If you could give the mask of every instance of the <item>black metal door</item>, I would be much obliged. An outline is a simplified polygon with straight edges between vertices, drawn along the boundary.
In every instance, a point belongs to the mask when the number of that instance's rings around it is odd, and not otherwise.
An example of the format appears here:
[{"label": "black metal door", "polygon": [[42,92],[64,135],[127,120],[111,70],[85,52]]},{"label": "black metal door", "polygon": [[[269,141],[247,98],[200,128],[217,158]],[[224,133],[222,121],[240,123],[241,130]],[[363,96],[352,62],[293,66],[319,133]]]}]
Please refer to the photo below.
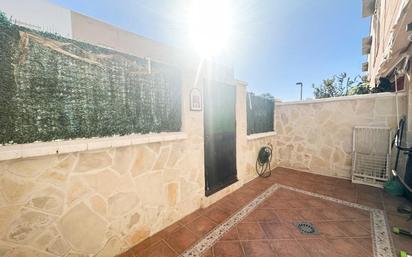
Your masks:
[{"label": "black metal door", "polygon": [[204,130],[205,140],[204,144],[205,150],[205,192],[206,196],[210,195],[237,181],[236,160],[236,126],[235,113],[236,91],[234,86],[214,81],[205,81],[204,94]]}]

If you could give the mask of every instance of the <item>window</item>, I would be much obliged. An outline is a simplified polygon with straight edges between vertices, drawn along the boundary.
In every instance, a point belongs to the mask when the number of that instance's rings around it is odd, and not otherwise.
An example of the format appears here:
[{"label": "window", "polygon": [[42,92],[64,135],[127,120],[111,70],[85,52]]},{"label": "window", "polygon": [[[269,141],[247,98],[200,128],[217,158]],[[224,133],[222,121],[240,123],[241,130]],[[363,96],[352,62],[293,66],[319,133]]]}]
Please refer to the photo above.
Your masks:
[{"label": "window", "polygon": [[247,93],[246,105],[247,111],[247,135],[269,132],[274,131],[274,100],[266,97],[253,95],[255,93]]}]

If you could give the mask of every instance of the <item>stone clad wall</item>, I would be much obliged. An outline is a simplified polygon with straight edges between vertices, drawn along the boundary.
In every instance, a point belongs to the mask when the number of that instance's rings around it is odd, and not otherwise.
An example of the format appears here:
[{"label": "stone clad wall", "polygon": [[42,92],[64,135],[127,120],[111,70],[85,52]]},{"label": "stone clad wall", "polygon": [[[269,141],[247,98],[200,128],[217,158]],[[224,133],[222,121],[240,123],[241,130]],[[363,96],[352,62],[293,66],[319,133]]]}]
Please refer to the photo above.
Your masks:
[{"label": "stone clad wall", "polygon": [[[355,125],[396,126],[396,110],[392,94],[340,98],[300,103],[285,103],[276,105],[276,135],[256,138],[246,137],[246,84],[237,82],[236,114],[237,126],[237,168],[239,181],[210,197],[204,197],[203,112],[190,112],[188,98],[183,96],[182,116],[183,132],[187,135],[186,139],[122,147],[10,160],[0,162],[0,256],[35,256],[39,257],[68,256],[72,257],[91,256],[114,256],[201,207],[206,207],[256,177],[255,163],[259,148],[270,142],[275,148],[271,167],[281,166],[299,169],[331,176],[349,177],[351,165],[352,129]],[[186,96],[193,86],[194,74],[185,73],[182,92]],[[401,113],[406,113],[406,96],[399,96]]]},{"label": "stone clad wall", "polygon": [[259,148],[270,140],[274,145],[275,137],[252,140],[246,140],[246,124],[245,87],[237,84],[237,137],[238,143],[237,160],[239,181],[209,198],[204,196],[204,171],[203,112],[189,112],[188,93],[193,86],[194,74],[185,73],[183,82],[182,125],[187,138],[171,141],[79,152],[0,161],[0,256],[44,257],[63,256],[77,257],[86,256],[113,256],[127,249],[197,209],[211,204],[256,177],[254,165]]},{"label": "stone clad wall", "polygon": [[202,151],[203,143],[190,135],[188,140],[149,144],[111,149],[0,162],[0,186],[1,190],[0,201],[0,256],[7,251],[13,252],[12,256],[34,256],[31,248],[38,250],[39,256],[65,256],[68,252],[86,254],[101,253],[96,256],[112,256],[135,244],[194,210],[199,208],[204,186]]},{"label": "stone clad wall", "polygon": [[[396,109],[394,95],[390,93],[381,94],[309,101],[301,103],[288,103],[278,104],[276,112],[277,148],[277,161],[279,166],[308,171],[325,175],[349,178],[351,173],[352,131],[354,126],[387,126],[393,128],[397,128]],[[406,115],[406,94],[399,95],[400,114]]]},{"label": "stone clad wall", "polygon": [[193,86],[195,74],[186,68],[183,72],[182,95],[182,129],[187,139],[121,147],[29,158],[0,161],[0,256],[68,256],[72,257],[89,256],[114,256],[197,209],[201,206],[204,189],[203,132],[203,112],[189,112],[188,94]]},{"label": "stone clad wall", "polygon": [[[350,177],[353,125],[396,127],[396,110],[393,94],[386,94],[329,99],[302,103],[283,103],[275,105],[277,134],[259,138],[246,136],[246,84],[236,82],[237,158],[238,182],[209,197],[204,196],[203,112],[189,112],[188,96],[183,98],[182,115],[183,132],[187,135],[186,139],[122,147],[10,160],[0,162],[0,256],[36,256],[40,257],[65,256],[75,257],[86,256],[114,256],[201,207],[206,207],[256,177],[255,164],[259,148],[270,142],[274,147],[272,167],[281,166],[304,170],[331,176]],[[193,86],[194,74],[185,73],[182,92],[186,96]],[[406,114],[406,95],[400,95],[400,113]]]},{"label": "stone clad wall", "polygon": [[0,185],[2,193],[0,201],[0,253],[12,247],[18,247],[13,253],[24,252],[30,247],[59,256],[65,256],[69,251],[85,254],[93,254],[101,252],[102,256],[112,256],[121,250],[140,241],[152,233],[164,227],[184,215],[199,207],[199,196],[202,192],[203,179],[200,175],[200,153],[183,141],[157,143],[128,147],[12,161],[7,161],[0,163],[1,174]]}]

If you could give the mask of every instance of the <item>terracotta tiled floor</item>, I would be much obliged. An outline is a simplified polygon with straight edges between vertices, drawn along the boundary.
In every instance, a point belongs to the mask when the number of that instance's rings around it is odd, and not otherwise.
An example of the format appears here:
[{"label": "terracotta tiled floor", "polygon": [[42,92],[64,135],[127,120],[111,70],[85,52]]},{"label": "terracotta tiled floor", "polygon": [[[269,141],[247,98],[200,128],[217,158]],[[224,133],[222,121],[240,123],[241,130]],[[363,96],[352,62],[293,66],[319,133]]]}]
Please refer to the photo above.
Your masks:
[{"label": "terracotta tiled floor", "polygon": [[[204,253],[204,256],[219,257],[231,256],[236,257],[332,257],[336,256],[343,257],[365,257],[373,255],[369,212],[339,204],[326,200],[282,188],[279,188],[245,218],[222,237],[214,246]],[[236,191],[207,208],[198,210],[132,248],[120,256],[125,257],[157,257],[178,256],[242,207],[254,199],[265,190],[275,183],[289,186],[347,201],[385,210],[390,226],[398,226],[412,230],[412,222],[407,222],[406,217],[397,213],[396,209],[399,204],[409,204],[405,199],[392,197],[379,189],[361,185],[353,185],[350,181],[310,174],[282,168],[278,168],[273,171],[272,176],[266,179],[257,178]],[[293,226],[293,222],[308,221],[314,224],[319,231],[319,235],[303,235]],[[397,252],[401,249],[412,252],[412,240],[405,237],[392,235],[394,246]]]}]

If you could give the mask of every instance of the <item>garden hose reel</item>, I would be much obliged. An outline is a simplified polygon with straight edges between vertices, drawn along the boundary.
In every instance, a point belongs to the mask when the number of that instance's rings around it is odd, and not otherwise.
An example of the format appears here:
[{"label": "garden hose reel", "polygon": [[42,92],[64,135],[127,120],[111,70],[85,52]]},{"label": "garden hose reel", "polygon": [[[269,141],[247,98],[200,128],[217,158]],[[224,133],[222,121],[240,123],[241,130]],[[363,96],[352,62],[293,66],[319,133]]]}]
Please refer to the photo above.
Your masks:
[{"label": "garden hose reel", "polygon": [[259,176],[265,178],[270,176],[271,174],[271,170],[270,165],[272,158],[273,146],[269,143],[265,146],[261,147],[258,154],[256,162],[256,171]]}]

